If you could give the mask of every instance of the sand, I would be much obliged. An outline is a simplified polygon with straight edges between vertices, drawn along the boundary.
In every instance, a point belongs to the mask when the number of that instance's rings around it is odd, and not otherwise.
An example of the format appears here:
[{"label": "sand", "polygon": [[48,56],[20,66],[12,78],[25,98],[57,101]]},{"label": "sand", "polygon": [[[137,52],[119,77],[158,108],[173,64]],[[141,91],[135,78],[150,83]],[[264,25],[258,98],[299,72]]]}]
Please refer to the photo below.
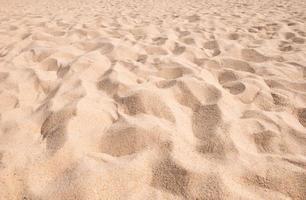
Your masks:
[{"label": "sand", "polygon": [[306,2],[301,0],[83,0],[0,0],[0,200],[185,200],[306,200]]}]

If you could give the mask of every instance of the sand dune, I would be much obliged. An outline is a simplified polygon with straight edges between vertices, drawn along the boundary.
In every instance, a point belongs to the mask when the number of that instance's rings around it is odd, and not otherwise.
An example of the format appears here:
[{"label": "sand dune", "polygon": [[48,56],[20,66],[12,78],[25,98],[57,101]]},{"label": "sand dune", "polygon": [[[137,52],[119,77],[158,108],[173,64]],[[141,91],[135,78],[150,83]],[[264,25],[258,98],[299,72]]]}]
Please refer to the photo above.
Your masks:
[{"label": "sand dune", "polygon": [[0,200],[7,200],[62,200],[165,199],[216,200],[220,199],[267,200],[306,200],[306,2],[295,0],[214,0],[124,0],[43,0],[39,1],[27,0],[0,1]]}]

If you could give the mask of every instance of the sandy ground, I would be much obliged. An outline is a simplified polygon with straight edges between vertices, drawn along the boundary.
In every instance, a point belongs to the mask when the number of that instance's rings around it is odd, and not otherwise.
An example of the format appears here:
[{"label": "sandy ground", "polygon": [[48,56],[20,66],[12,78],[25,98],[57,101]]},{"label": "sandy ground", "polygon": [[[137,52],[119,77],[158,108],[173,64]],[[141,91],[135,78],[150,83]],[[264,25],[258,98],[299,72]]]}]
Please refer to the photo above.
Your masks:
[{"label": "sandy ground", "polygon": [[9,0],[0,0],[0,200],[154,200],[158,199],[181,200],[217,200],[221,199],[244,200],[306,200],[306,7],[306,0],[82,0]]}]

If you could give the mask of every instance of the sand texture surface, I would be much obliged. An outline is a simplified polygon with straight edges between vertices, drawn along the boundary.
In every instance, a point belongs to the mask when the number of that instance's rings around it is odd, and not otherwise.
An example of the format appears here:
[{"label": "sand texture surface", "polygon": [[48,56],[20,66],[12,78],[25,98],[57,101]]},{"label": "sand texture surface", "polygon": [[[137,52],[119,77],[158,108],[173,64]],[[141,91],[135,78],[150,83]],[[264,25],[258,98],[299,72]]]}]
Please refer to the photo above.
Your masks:
[{"label": "sand texture surface", "polygon": [[306,0],[83,0],[0,0],[0,200],[219,200],[306,200]]}]

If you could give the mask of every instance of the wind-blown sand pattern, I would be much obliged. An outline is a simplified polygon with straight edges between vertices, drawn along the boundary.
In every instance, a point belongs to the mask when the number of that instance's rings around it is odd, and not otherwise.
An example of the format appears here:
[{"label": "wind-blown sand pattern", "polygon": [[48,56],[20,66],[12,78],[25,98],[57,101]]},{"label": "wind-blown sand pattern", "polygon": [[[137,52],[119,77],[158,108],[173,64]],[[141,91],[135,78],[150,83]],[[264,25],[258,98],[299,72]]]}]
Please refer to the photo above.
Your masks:
[{"label": "wind-blown sand pattern", "polygon": [[151,200],[159,199],[180,200],[219,200],[223,199],[244,200],[306,200],[306,2],[302,0],[73,0],[9,0],[0,0],[0,196],[1,200]]}]

